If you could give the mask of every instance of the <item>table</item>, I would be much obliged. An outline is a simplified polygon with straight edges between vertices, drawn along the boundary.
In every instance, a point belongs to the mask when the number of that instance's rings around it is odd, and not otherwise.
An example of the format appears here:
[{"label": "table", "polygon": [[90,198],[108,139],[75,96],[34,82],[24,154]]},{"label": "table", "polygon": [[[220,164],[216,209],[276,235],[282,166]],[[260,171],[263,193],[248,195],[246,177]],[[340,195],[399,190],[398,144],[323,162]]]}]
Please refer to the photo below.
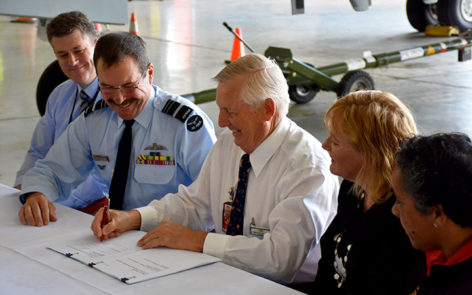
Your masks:
[{"label": "table", "polygon": [[0,293],[5,294],[131,294],[243,294],[301,294],[300,292],[225,264],[220,262],[143,282],[131,285],[127,285],[100,272],[45,248],[54,240],[82,235],[86,232],[92,234],[90,227],[93,216],[56,204],[56,214],[58,221],[42,227],[24,226],[19,222],[18,214],[21,204],[18,199],[19,190],[0,184]]}]

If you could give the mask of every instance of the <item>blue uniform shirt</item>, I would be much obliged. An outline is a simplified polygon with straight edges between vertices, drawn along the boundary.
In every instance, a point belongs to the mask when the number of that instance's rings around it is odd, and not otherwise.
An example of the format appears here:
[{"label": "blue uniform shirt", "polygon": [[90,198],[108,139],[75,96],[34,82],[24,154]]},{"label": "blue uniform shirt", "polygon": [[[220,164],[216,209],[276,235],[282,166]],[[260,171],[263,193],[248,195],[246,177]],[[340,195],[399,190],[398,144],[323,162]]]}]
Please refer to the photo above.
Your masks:
[{"label": "blue uniform shirt", "polygon": [[[197,106],[185,99],[166,92],[153,85],[151,97],[141,112],[136,118],[132,127],[133,141],[128,177],[123,206],[127,210],[143,206],[155,199],[159,199],[168,193],[176,193],[179,184],[189,185],[196,179],[206,156],[216,140],[212,122]],[[111,108],[105,107],[75,120],[54,145],[44,160],[37,161],[36,165],[24,177],[22,194],[35,191],[42,192],[51,201],[56,200],[61,193],[68,190],[70,186],[81,182],[92,170],[104,180],[108,187],[111,183],[119,142],[125,126],[124,122]]]},{"label": "blue uniform shirt", "polygon": [[[78,84],[71,80],[67,80],[55,88],[48,98],[45,114],[41,118],[34,131],[30,147],[25,157],[23,164],[17,174],[15,182],[15,186],[23,183],[23,175],[34,166],[36,161],[44,158],[53,144],[66,129],[70,123],[78,117],[80,113],[80,105],[83,100],[78,96],[82,89]],[[63,204],[75,208],[80,208],[89,204],[82,201],[86,197],[92,201],[101,198],[107,193],[107,188],[103,181],[92,173],[84,182],[75,187],[63,192],[59,197],[58,201]],[[98,79],[96,78],[87,88],[83,89],[89,96],[90,100],[96,97],[95,101],[97,102],[102,99],[101,95],[98,91]]]}]

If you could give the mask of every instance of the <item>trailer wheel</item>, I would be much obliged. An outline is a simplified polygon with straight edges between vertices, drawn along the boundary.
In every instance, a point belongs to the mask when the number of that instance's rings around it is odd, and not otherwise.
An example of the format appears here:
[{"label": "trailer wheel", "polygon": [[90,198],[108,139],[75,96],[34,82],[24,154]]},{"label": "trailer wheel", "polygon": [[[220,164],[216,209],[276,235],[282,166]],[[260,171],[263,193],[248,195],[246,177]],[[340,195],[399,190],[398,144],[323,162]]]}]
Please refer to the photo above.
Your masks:
[{"label": "trailer wheel", "polygon": [[434,4],[429,5],[424,3],[423,0],[407,0],[406,6],[406,10],[408,19],[411,26],[420,32],[424,32],[427,25],[439,25],[436,9],[438,7]]},{"label": "trailer wheel", "polygon": [[472,28],[472,0],[438,0],[437,7],[438,19],[441,24],[455,26],[462,32]]},{"label": "trailer wheel", "polygon": [[291,85],[293,86],[289,86],[289,90],[288,90],[291,101],[292,100],[298,104],[303,104],[307,103],[313,99],[316,95],[318,93],[319,89],[318,87],[314,87],[302,85]]},{"label": "trailer wheel", "polygon": [[40,78],[36,90],[36,102],[38,110],[41,116],[43,116],[45,112],[46,106],[47,101],[50,94],[54,89],[57,86],[69,78],[62,72],[57,60],[55,60],[45,69]]},{"label": "trailer wheel", "polygon": [[357,71],[352,71],[345,74],[341,80],[338,87],[337,93],[337,97],[339,98],[344,96],[351,92],[362,90],[371,90],[375,89],[374,86],[374,82],[371,76],[366,72],[359,70],[355,70]]}]

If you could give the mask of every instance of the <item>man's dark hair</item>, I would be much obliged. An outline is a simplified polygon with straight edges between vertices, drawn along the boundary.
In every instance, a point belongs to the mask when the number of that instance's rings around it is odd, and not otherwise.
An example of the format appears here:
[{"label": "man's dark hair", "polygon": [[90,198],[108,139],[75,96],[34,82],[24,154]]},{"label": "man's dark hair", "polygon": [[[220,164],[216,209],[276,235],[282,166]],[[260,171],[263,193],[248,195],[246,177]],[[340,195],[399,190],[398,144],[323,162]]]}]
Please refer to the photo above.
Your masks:
[{"label": "man's dark hair", "polygon": [[90,40],[95,41],[98,36],[93,23],[86,15],[81,12],[77,11],[73,11],[69,12],[60,14],[54,18],[48,23],[47,28],[47,36],[50,43],[53,37],[62,37],[70,34],[76,29],[82,32],[84,36],[88,36]]},{"label": "man's dark hair", "polygon": [[471,140],[467,135],[460,133],[440,133],[428,136],[416,136],[407,141],[402,143],[396,157],[397,166],[403,175],[403,190],[414,199],[416,208],[423,214],[429,214],[433,205],[442,205],[445,213],[455,224],[466,227],[472,227],[472,145]]},{"label": "man's dark hair", "polygon": [[139,36],[126,32],[112,32],[100,37],[95,47],[93,59],[95,65],[98,66],[98,60],[102,60],[104,66],[109,67],[122,61],[127,56],[134,58],[141,73],[143,73],[147,68],[150,62],[145,45],[145,42]]}]

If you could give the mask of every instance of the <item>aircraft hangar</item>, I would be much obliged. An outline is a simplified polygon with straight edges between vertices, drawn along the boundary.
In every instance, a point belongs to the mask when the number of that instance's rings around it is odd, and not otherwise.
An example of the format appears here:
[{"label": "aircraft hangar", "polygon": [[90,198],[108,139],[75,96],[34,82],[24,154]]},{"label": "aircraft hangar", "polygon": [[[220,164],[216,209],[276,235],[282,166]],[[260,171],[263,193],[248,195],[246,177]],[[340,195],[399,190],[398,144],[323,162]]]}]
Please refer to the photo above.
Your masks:
[{"label": "aircraft hangar", "polygon": [[[133,31],[145,40],[154,68],[154,83],[166,91],[198,99],[204,93],[212,93],[217,83],[212,79],[232,57],[251,53],[274,54],[281,67],[287,67],[286,73],[292,96],[296,96],[290,105],[287,116],[322,142],[329,136],[322,119],[327,110],[340,95],[341,85],[353,90],[368,88],[391,92],[403,101],[412,111],[421,134],[458,131],[472,136],[472,65],[470,48],[472,35],[465,32],[455,32],[450,28],[444,28],[435,36],[418,31],[409,23],[405,1],[373,0],[366,11],[356,12],[347,0],[330,1],[304,0],[304,13],[292,14],[292,4],[289,0],[227,1],[203,0],[111,0],[124,5],[124,14],[119,16],[117,7],[102,5],[110,1],[83,1],[81,3],[93,3],[101,8],[87,7],[97,23],[96,29],[103,34],[112,31]],[[41,117],[40,111],[45,102],[38,102],[38,84],[46,68],[55,61],[55,56],[45,36],[44,27],[47,20],[28,13],[24,15],[4,12],[0,3],[0,185],[13,186],[16,173],[22,164],[29,147],[34,129]],[[214,123],[217,136],[223,131],[218,125],[219,109],[213,100],[198,104]],[[344,77],[354,71],[362,71],[361,77],[367,78],[347,87]],[[107,23],[104,15],[121,17],[123,24]],[[46,263],[36,263],[26,272],[31,273]],[[290,55],[290,62],[281,58],[281,53]],[[327,80],[322,69],[332,71]],[[69,280],[68,276],[58,272],[54,274]],[[231,31],[240,32],[239,40]],[[315,85],[321,80],[329,83]],[[26,0],[16,0],[17,3],[26,3]]]},{"label": "aircraft hangar", "polygon": [[[240,28],[243,40],[256,52],[263,54],[270,45],[290,49],[294,58],[316,67],[320,67],[360,58],[368,51],[373,55],[417,48],[425,45],[456,40],[458,36],[431,37],[415,30],[408,22],[404,1],[374,0],[368,11],[358,12],[354,11],[348,1],[305,1],[304,14],[292,15],[290,3],[286,0],[242,1],[179,0],[147,1],[133,1],[127,3],[128,8],[127,19],[124,25],[101,25],[102,31],[129,30],[131,12],[135,13],[139,34],[146,42],[156,71],[154,83],[166,90],[179,94],[195,93],[216,87],[213,77],[231,56],[235,39],[232,33],[222,25],[224,21],[234,29]],[[38,21],[20,23],[15,16],[2,15],[0,37],[0,158],[0,183],[12,185],[17,171],[29,146],[33,130],[40,117],[36,103],[36,90],[39,79],[44,70],[55,58]],[[365,70],[373,78],[375,89],[391,92],[404,101],[413,111],[421,133],[426,134],[441,131],[461,131],[472,135],[472,87],[470,81],[472,73],[470,61],[458,62],[458,50],[407,60]],[[323,122],[324,113],[337,98],[336,92],[320,90],[312,100],[304,104],[292,103],[288,116],[323,142],[327,135]],[[200,105],[217,126],[218,110],[215,102],[208,102]],[[332,78],[339,81],[343,75],[337,75]],[[246,54],[251,52],[245,47]],[[222,130],[217,127],[217,134]]]}]

